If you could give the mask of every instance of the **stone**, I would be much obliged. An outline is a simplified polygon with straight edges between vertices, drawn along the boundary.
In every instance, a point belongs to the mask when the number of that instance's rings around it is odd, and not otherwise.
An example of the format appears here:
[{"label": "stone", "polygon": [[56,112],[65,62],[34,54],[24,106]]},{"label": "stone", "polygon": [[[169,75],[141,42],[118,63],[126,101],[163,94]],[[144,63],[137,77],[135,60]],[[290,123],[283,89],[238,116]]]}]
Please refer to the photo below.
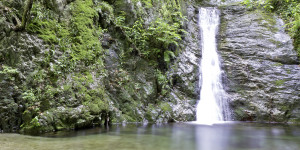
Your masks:
[{"label": "stone", "polygon": [[222,63],[224,71],[224,80],[225,88],[231,98],[230,104],[236,120],[261,121],[288,122],[299,118],[299,96],[300,90],[299,85],[300,69],[297,54],[292,45],[292,40],[285,31],[283,21],[273,14],[259,10],[249,10],[243,6],[239,5],[222,6],[222,20],[221,25],[219,51],[222,57]]}]

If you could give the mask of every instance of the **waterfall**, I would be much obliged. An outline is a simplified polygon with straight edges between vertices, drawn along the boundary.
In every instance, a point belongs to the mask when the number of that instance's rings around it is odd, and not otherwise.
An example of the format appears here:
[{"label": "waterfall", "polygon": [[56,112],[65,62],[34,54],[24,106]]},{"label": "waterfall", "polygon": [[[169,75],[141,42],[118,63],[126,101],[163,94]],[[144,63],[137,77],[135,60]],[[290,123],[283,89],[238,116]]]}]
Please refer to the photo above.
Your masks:
[{"label": "waterfall", "polygon": [[201,33],[201,44],[202,50],[201,71],[200,82],[201,88],[200,95],[200,99],[197,106],[197,123],[206,124],[211,124],[226,120],[228,120],[228,105],[226,102],[226,94],[223,89],[221,79],[221,71],[219,57],[217,51],[217,44],[216,37],[220,20],[219,14],[219,10],[215,8],[199,8],[199,25]]}]

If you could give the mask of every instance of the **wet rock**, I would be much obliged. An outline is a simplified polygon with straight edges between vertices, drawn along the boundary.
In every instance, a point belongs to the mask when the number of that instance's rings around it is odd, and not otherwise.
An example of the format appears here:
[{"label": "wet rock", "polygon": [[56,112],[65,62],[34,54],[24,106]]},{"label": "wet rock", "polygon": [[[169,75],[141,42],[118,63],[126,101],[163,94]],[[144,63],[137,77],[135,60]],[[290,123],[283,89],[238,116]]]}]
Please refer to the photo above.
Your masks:
[{"label": "wet rock", "polygon": [[188,32],[184,37],[182,47],[182,51],[181,51],[171,67],[169,72],[168,72],[171,77],[172,75],[172,80],[175,87],[181,92],[186,94],[189,98],[194,100],[195,101],[197,100],[199,93],[199,70],[200,70],[199,66],[201,55],[201,51],[199,43],[200,38],[199,31],[198,22],[198,18],[196,12],[196,8],[190,5],[191,6],[187,6],[187,16],[189,21],[186,24],[186,29]]},{"label": "wet rock", "polygon": [[[132,56],[126,60],[120,60],[121,51],[120,47],[124,47],[122,41],[115,40],[108,43],[108,38],[104,38],[104,42],[105,46],[108,50],[105,59],[106,68],[108,71],[108,79],[106,83],[106,88],[109,92],[110,99],[114,101],[121,113],[116,122],[128,122],[132,121],[157,122],[182,121],[191,121],[195,119],[195,105],[198,98],[198,79],[199,69],[198,64],[201,53],[199,49],[199,31],[197,21],[196,8],[188,4],[187,9],[188,21],[185,25],[185,29],[189,32],[185,36],[178,55],[179,55],[171,64],[166,74],[171,82],[170,95],[164,96],[159,95],[158,88],[156,69],[145,60],[137,56]],[[155,13],[149,16],[146,16],[146,22],[152,20]],[[132,9],[123,8],[123,10],[131,11]],[[104,37],[113,37],[113,35],[108,35]],[[150,9],[147,12],[155,11]],[[121,81],[120,79],[126,79]]]},{"label": "wet rock", "polygon": [[285,122],[294,120],[299,118],[299,101],[300,97],[299,92],[300,70],[297,54],[293,47],[291,38],[285,32],[283,21],[273,14],[259,10],[247,10],[245,7],[238,5],[227,6],[222,8],[222,15],[219,50],[223,61],[222,63],[227,77],[224,81],[226,87],[226,91],[230,94],[231,100],[231,106],[234,111],[234,117],[238,120],[273,121]]},{"label": "wet rock", "polygon": [[180,46],[181,50],[177,57],[172,64],[167,72],[172,82],[172,88],[170,94],[166,99],[167,102],[169,100],[172,111],[169,121],[194,121],[196,113],[196,104],[199,98],[200,87],[199,86],[199,78],[200,70],[199,66],[201,55],[201,51],[199,43],[200,37],[199,31],[198,22],[197,8],[192,5],[186,5],[186,10],[187,20],[188,20],[185,24],[185,29],[187,32],[183,37],[183,41]]},{"label": "wet rock", "polygon": [[171,93],[169,98],[171,102],[172,102],[170,106],[172,107],[172,117],[173,121],[193,121],[195,120],[196,106],[196,101],[195,97],[189,97],[180,91],[176,89],[174,89]]}]

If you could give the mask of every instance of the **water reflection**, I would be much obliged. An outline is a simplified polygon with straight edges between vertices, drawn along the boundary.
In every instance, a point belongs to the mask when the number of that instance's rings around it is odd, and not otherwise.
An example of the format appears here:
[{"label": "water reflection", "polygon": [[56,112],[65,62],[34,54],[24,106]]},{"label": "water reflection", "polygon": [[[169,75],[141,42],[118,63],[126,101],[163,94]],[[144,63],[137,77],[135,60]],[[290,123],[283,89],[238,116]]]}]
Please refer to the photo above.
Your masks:
[{"label": "water reflection", "polygon": [[147,125],[139,124],[115,125],[109,128],[97,128],[86,130],[71,132],[60,132],[42,135],[43,136],[28,136],[16,134],[0,134],[0,150],[13,150],[15,149],[22,150],[38,149],[41,150],[64,149],[87,150],[91,149],[112,150],[300,150],[300,127],[298,126],[277,125],[250,123],[242,123],[218,124],[210,126],[182,123],[180,124],[175,124]]},{"label": "water reflection", "polygon": [[241,150],[245,149],[266,150],[300,150],[300,132],[299,127],[291,126],[262,124],[248,123],[244,124],[228,124],[209,126],[199,125],[195,127],[195,143],[198,150]]},{"label": "water reflection", "polygon": [[223,129],[224,128],[216,128],[212,126],[197,126],[195,131],[196,137],[196,141],[197,149],[200,150],[207,150],[211,149],[218,150],[226,150],[228,146],[229,140],[229,139],[231,136],[231,130],[227,128]]}]

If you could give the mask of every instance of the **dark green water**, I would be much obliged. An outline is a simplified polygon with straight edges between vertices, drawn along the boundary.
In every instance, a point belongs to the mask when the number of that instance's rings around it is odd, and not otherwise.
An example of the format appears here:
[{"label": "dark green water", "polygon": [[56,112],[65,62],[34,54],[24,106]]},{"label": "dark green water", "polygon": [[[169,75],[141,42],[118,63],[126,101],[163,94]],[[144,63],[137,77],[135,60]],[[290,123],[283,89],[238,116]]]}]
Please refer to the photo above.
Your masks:
[{"label": "dark green water", "polygon": [[33,149],[40,150],[300,150],[300,126],[267,124],[247,123],[233,123],[219,124],[211,126],[198,125],[185,123],[181,123],[179,124],[145,125],[138,124],[116,125],[113,126],[108,129],[100,128],[69,132],[60,132],[48,134],[40,136],[31,136],[15,134],[0,134],[0,150],[29,150]]}]

